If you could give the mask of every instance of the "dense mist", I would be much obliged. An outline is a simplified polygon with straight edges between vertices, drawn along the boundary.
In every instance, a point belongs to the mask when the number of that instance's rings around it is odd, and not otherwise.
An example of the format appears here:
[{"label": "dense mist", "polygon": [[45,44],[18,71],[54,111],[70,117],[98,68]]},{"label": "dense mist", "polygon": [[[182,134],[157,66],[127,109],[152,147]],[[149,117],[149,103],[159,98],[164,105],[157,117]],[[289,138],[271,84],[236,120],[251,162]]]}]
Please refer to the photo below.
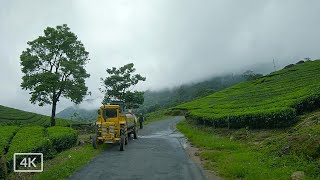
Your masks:
[{"label": "dense mist", "polygon": [[[50,114],[50,105],[40,108],[36,105],[29,104],[30,93],[21,89],[20,85],[22,76],[19,57],[21,53],[27,46],[27,41],[31,41],[43,34],[43,30],[48,26],[55,27],[56,25],[67,24],[83,43],[89,54],[91,60],[87,66],[87,71],[92,75],[86,82],[92,96],[86,99],[93,99],[89,104],[86,100],[81,106],[95,107],[102,99],[102,95],[98,89],[101,85],[100,78],[107,75],[105,70],[114,66],[118,67],[130,62],[134,63],[138,73],[147,77],[147,81],[139,84],[135,88],[139,90],[158,90],[192,82],[198,82],[210,77],[233,73],[240,73],[255,66],[260,66],[262,73],[270,72],[307,57],[314,59],[319,57],[318,43],[320,39],[319,10],[320,1],[304,1],[300,0],[288,1],[271,0],[267,1],[216,1],[206,0],[200,1],[192,0],[188,1],[152,0],[124,1],[66,1],[62,0],[52,1],[37,0],[30,2],[19,0],[3,0],[0,6],[0,76],[2,85],[0,91],[1,95],[0,104],[43,114]],[[63,99],[58,103],[58,111],[72,105],[70,101]]]}]

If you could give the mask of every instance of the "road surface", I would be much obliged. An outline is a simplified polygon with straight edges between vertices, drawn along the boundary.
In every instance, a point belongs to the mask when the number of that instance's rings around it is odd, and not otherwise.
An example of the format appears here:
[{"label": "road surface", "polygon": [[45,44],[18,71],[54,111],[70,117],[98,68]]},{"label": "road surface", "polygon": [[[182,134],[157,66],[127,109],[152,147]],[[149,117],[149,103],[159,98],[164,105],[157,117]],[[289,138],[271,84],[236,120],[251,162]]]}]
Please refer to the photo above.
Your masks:
[{"label": "road surface", "polygon": [[121,152],[118,145],[114,145],[91,161],[69,178],[73,180],[86,179],[92,180],[97,179],[118,179],[122,180],[129,179],[145,179],[149,180],[158,179],[164,179],[177,180],[181,179],[186,180],[190,179],[195,180],[199,180],[204,179],[201,169],[190,159],[184,149],[185,141],[182,134],[176,131],[175,124],[184,117],[175,117],[166,120],[158,121],[149,124],[139,131],[137,141],[130,137],[129,144],[125,148],[125,150]]}]

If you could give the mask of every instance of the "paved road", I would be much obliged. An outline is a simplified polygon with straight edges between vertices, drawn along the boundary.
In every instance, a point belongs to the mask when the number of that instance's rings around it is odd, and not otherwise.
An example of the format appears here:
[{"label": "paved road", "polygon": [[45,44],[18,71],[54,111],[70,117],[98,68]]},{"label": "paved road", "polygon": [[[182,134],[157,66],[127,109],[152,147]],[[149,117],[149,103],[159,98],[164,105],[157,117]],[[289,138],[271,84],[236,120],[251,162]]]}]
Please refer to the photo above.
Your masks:
[{"label": "paved road", "polygon": [[149,180],[158,179],[168,179],[177,180],[182,179],[186,180],[191,179],[198,180],[205,179],[200,169],[188,156],[184,149],[185,144],[183,136],[175,130],[175,124],[184,117],[175,117],[166,120],[154,122],[146,126],[138,133],[139,137],[136,141],[130,138],[129,143],[125,148],[125,151],[119,152],[119,145],[115,145],[105,151],[74,174],[70,179],[88,179],[92,180],[97,179],[145,179]]}]

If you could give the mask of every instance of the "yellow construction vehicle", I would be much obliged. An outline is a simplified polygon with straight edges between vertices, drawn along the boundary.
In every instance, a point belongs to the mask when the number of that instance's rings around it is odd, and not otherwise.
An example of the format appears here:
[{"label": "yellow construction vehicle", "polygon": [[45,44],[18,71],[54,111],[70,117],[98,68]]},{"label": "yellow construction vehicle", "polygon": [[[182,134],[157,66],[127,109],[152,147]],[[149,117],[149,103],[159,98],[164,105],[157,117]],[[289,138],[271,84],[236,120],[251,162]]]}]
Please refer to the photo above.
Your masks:
[{"label": "yellow construction vehicle", "polygon": [[120,105],[102,105],[98,111],[98,116],[96,124],[96,134],[93,138],[93,147],[96,148],[98,144],[107,143],[120,143],[120,151],[124,151],[124,145],[128,144],[129,137],[132,133],[135,139],[137,139],[137,118],[133,113],[124,111],[124,107]]}]

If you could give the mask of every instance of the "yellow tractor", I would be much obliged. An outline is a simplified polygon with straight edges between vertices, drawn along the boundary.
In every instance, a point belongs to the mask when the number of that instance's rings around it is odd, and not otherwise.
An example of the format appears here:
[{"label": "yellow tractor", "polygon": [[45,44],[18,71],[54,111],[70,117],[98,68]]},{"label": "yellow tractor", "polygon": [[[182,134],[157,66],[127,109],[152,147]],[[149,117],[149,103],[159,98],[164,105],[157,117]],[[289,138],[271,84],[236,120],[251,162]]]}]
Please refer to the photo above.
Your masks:
[{"label": "yellow tractor", "polygon": [[137,139],[137,119],[135,115],[130,112],[125,112],[123,106],[119,105],[102,105],[98,111],[98,116],[96,124],[96,135],[92,138],[93,147],[96,148],[98,144],[107,143],[112,143],[110,144],[119,143],[120,145],[120,151],[124,151],[124,145],[128,144],[129,137],[132,133],[135,139]]}]

